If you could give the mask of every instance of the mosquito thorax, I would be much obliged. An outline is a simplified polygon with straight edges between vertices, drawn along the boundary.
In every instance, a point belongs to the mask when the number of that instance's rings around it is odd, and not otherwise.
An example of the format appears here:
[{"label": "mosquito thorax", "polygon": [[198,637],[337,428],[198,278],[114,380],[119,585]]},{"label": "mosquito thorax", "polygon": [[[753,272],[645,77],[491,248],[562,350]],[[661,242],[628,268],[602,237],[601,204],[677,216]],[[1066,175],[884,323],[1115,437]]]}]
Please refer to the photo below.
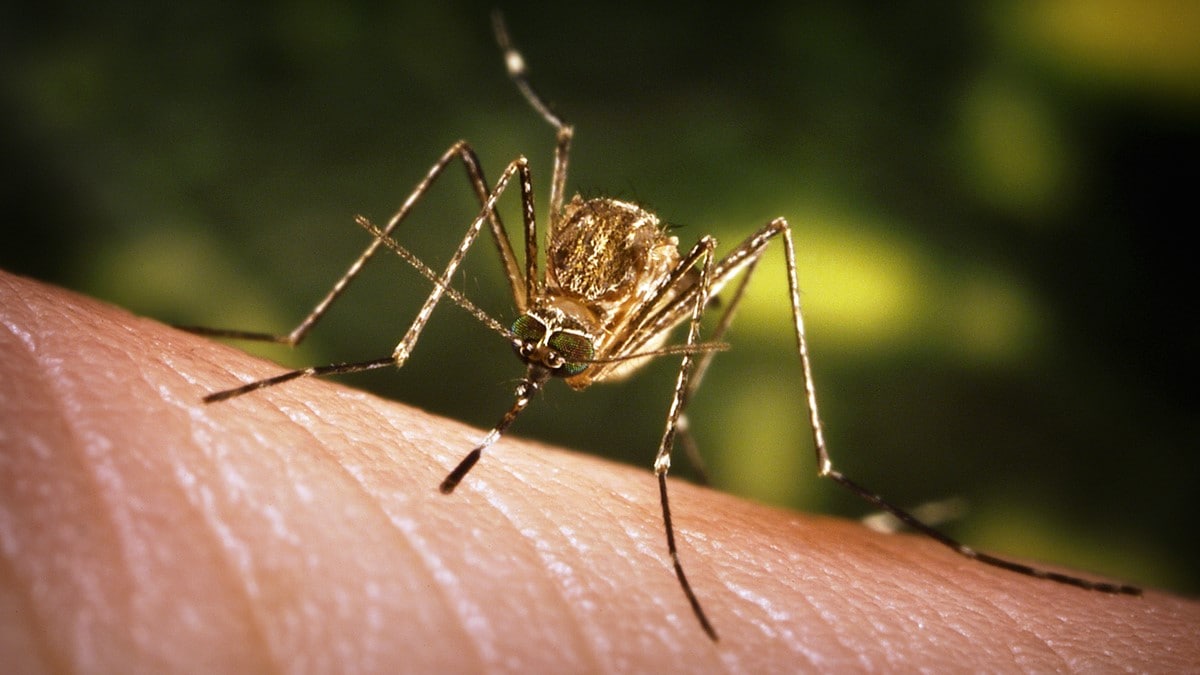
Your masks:
[{"label": "mosquito thorax", "polygon": [[585,331],[579,323],[572,320],[563,312],[553,307],[541,307],[532,309],[514,321],[511,328],[514,335],[513,346],[519,357],[528,364],[542,366],[548,369],[553,376],[570,377],[580,374],[590,366],[595,353],[595,339]]},{"label": "mosquito thorax", "polygon": [[547,263],[553,291],[574,299],[601,313],[646,296],[655,284],[679,262],[678,240],[665,234],[664,227],[654,214],[633,203],[607,198],[584,199],[577,194],[563,209],[556,221],[548,248]]}]

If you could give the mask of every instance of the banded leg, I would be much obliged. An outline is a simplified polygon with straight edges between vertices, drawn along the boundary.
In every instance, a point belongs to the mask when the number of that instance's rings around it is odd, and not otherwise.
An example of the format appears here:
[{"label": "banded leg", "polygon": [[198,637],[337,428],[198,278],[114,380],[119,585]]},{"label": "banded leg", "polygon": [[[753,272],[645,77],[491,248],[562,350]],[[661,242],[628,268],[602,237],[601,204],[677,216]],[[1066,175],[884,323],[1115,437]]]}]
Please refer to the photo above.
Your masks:
[{"label": "banded leg", "polygon": [[[718,635],[706,615],[686,576],[678,552],[670,510],[666,480],[679,419],[686,401],[693,361],[693,352],[685,351],[682,357],[664,432],[654,464],[654,470],[659,482],[661,508],[669,553],[677,578],[694,614],[705,632],[714,641],[718,641]],[[696,261],[702,259],[701,271],[693,304],[686,345],[690,347],[699,343],[700,320],[708,301],[713,262],[714,238],[705,236],[696,244],[679,267],[684,268],[694,265]]]},{"label": "banded leg", "polygon": [[[742,276],[723,310],[709,341],[719,343],[731,325],[749,282],[766,247],[781,228],[779,221],[773,221],[743,241],[743,242],[715,264],[709,291],[709,300],[713,298],[736,276]],[[686,406],[700,385],[707,370],[719,350],[707,350],[699,358],[692,373],[680,407],[680,413],[676,426],[677,437],[701,484],[708,484],[707,470],[691,431],[689,419],[686,414]],[[655,321],[656,326],[662,323]]]},{"label": "banded leg", "polygon": [[492,13],[493,29],[497,44],[503,53],[507,73],[525,99],[546,122],[555,128],[557,138],[553,173],[550,196],[550,222],[547,241],[551,240],[553,233],[553,220],[561,211],[565,198],[565,188],[570,144],[574,128],[566,123],[552,111],[533,87],[528,76],[524,57],[511,41],[502,14],[498,9]]},{"label": "banded leg", "polygon": [[922,521],[907,511],[891,503],[878,494],[853,481],[834,468],[825,441],[814,388],[812,371],[801,309],[793,242],[790,229],[785,220],[776,220],[781,226],[777,233],[783,236],[794,328],[804,381],[804,389],[813,437],[819,476],[829,478],[877,508],[889,513],[910,527],[966,557],[996,567],[1032,577],[1045,579],[1089,590],[1117,594],[1140,595],[1141,590],[1133,586],[1094,581],[1034,567],[981,552],[963,544]]},{"label": "banded leg", "polygon": [[[493,190],[489,192],[478,215],[474,220],[441,275],[434,279],[434,287],[401,341],[397,344],[390,357],[355,363],[337,364],[299,369],[230,389],[210,394],[203,399],[209,403],[226,400],[253,391],[303,377],[359,372],[391,365],[402,367],[414,348],[423,329],[442,296],[447,295],[456,300],[465,298],[450,289],[449,282],[484,225],[495,212],[496,203],[514,177],[519,177],[526,237],[536,237],[532,186],[526,158],[519,157],[508,165]],[[390,238],[388,229],[379,230],[363,219],[359,222],[376,236],[369,250],[372,254],[379,246],[386,246],[400,252],[408,253]],[[430,270],[414,258],[409,261],[427,276]],[[462,305],[470,311],[487,316],[468,302]],[[483,322],[493,328],[500,325],[489,318]],[[520,272],[513,284],[515,288],[525,289],[519,282]],[[501,326],[501,330],[508,336],[508,331]],[[335,286],[333,297],[339,292]]]},{"label": "banded leg", "polygon": [[[496,203],[514,176],[519,176],[519,187],[522,200],[526,237],[536,239],[536,227],[534,217],[533,188],[526,158],[519,157],[508,165],[485,202],[481,211],[469,228],[415,319],[404,336],[394,349],[393,354],[397,367],[401,367],[411,354],[422,331],[434,309],[449,286],[451,279],[480,232],[484,223],[495,210]],[[526,266],[536,271],[536,246]],[[514,281],[514,289],[520,286]],[[382,232],[388,234],[386,227]]]},{"label": "banded leg", "polygon": [[[702,485],[710,485],[707,468],[691,429],[690,420],[686,412],[687,404],[702,382],[707,371],[718,351],[710,350],[701,354],[689,379],[677,424],[677,439],[696,475],[697,482]],[[740,271],[742,277],[726,305],[713,332],[707,339],[711,342],[720,342],[730,326],[761,256],[761,247],[758,253],[753,256]],[[753,238],[747,242],[752,243]]]},{"label": "banded leg", "polygon": [[527,407],[532,397],[538,393],[551,374],[547,368],[531,365],[516,391],[516,399],[510,408],[479,444],[468,453],[444,479],[439,486],[439,491],[443,494],[451,494],[481,457],[482,451],[493,445]]},{"label": "banded leg", "polygon": [[[374,255],[381,244],[380,238],[375,238],[303,320],[286,335],[196,326],[176,326],[182,330],[208,336],[271,342],[293,346],[300,344],[316,324],[358,275],[364,266]],[[487,205],[490,194],[479,159],[467,142],[460,140],[447,149],[413,190],[382,230],[389,236],[410,213],[416,204],[455,158],[460,159],[466,171],[467,177],[480,204]],[[509,282],[515,297],[523,299],[526,288],[519,286],[520,272],[512,247],[499,215],[494,208],[488,211],[487,218]]]}]

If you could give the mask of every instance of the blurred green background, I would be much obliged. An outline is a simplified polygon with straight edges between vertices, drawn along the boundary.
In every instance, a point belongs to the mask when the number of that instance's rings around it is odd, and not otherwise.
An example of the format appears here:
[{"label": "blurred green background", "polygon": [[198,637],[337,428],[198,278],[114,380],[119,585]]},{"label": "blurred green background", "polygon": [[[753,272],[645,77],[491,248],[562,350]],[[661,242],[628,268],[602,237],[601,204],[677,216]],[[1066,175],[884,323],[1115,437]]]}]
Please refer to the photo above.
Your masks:
[{"label": "blurred green background", "polygon": [[[1193,199],[1200,124],[1200,5],[1190,2],[989,2],[892,5],[844,2],[703,8],[505,9],[539,90],[577,130],[568,188],[639,201],[670,221],[684,245],[712,232],[727,250],[775,215],[794,225],[816,375],[832,453],[843,471],[903,505],[961,496],[970,511],[946,529],[981,548],[1069,565],[1191,594],[1200,591],[1195,498],[1198,481],[1196,328],[1191,324]],[[286,332],[305,314],[369,240],[351,221],[356,212],[384,222],[441,152],[459,137],[472,141],[492,179],[519,152],[530,157],[544,207],[554,138],[507,81],[490,32],[488,3],[25,3],[0,7],[0,133],[4,222],[0,267],[83,291],[163,321]],[[729,337],[736,349],[718,358],[691,410],[695,431],[717,487],[751,498],[816,512],[862,516],[865,505],[815,476],[790,329],[781,251],[770,252]],[[354,384],[486,428],[506,410],[520,367],[504,341],[445,303],[406,368],[347,378]],[[578,393],[553,385],[513,432],[617,458],[650,469],[672,386],[675,359],[663,359],[632,379]],[[387,355],[414,315],[429,285],[395,258],[382,256],[300,349],[248,347],[291,366]],[[445,261],[477,208],[454,166],[397,236],[435,266]],[[455,283],[506,323],[514,318],[490,244],[480,245]]]}]

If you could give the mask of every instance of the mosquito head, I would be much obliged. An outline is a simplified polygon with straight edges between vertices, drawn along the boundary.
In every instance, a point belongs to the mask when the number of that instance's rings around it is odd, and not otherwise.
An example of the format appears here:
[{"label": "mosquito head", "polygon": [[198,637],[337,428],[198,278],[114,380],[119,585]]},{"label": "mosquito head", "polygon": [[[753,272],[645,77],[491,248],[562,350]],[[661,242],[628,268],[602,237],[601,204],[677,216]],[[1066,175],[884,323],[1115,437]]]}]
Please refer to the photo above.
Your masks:
[{"label": "mosquito head", "polygon": [[517,319],[512,326],[513,346],[519,357],[532,368],[537,367],[545,368],[551,375],[559,377],[570,377],[580,374],[590,366],[595,353],[595,340],[578,321],[571,320],[563,311],[553,308],[542,307],[532,309]]}]

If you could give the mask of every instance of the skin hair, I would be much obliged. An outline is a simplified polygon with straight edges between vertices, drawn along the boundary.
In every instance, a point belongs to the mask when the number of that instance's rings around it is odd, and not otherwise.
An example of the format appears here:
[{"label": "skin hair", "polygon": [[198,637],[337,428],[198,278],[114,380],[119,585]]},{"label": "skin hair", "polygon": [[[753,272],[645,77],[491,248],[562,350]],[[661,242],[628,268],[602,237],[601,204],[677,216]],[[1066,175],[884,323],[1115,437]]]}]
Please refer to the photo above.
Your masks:
[{"label": "skin hair", "polygon": [[653,472],[505,436],[451,496],[438,493],[439,482],[483,432],[330,382],[308,378],[209,406],[200,401],[206,393],[280,371],[279,367],[220,344],[66,291],[0,272],[0,649],[9,672],[351,671],[418,672],[942,671],[1182,671],[1200,664],[1200,603],[1151,590],[1143,597],[1105,595],[1023,577],[965,559],[922,537],[879,534],[853,522],[769,508],[671,479],[672,504],[681,556],[721,640],[714,644],[702,633],[676,581],[665,548]]}]

